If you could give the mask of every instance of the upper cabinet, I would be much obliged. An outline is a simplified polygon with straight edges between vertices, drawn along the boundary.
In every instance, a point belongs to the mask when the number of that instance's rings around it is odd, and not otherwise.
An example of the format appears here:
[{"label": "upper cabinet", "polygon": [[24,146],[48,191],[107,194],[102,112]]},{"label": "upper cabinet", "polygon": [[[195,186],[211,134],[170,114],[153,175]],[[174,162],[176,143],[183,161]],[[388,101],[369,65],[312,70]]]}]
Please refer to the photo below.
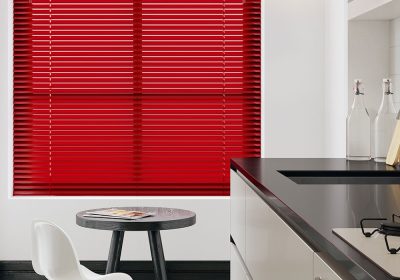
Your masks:
[{"label": "upper cabinet", "polygon": [[400,17],[400,0],[354,0],[349,3],[349,9],[348,16],[349,20],[392,20]]}]

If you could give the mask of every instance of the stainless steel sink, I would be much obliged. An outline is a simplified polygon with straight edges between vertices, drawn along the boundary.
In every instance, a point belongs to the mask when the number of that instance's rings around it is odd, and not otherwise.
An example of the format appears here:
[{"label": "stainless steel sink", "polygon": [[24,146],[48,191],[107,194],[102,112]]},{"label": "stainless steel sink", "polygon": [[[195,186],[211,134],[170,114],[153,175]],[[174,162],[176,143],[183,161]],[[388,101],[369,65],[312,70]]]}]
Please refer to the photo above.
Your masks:
[{"label": "stainless steel sink", "polygon": [[385,185],[400,184],[400,176],[392,172],[382,171],[294,171],[287,170],[283,171],[278,171],[283,175],[287,177],[293,181],[298,184],[310,184],[333,185],[338,185],[342,184],[344,185],[353,184],[373,185],[378,184]]}]

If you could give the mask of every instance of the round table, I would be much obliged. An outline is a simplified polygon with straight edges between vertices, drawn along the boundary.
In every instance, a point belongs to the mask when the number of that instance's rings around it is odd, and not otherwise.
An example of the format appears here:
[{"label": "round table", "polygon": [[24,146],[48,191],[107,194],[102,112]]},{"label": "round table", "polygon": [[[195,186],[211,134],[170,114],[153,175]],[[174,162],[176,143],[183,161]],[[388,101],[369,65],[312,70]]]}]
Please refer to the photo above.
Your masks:
[{"label": "round table", "polygon": [[149,239],[151,253],[154,266],[155,278],[158,280],[167,280],[164,256],[160,232],[162,230],[177,229],[191,226],[196,223],[196,214],[191,211],[181,209],[153,207],[111,207],[117,209],[132,210],[155,213],[154,216],[133,220],[110,219],[104,218],[85,217],[86,212],[102,210],[110,208],[93,209],[80,212],[76,215],[76,221],[77,225],[88,228],[113,231],[108,259],[107,263],[106,274],[116,272],[119,264],[124,236],[124,231],[147,231]]}]

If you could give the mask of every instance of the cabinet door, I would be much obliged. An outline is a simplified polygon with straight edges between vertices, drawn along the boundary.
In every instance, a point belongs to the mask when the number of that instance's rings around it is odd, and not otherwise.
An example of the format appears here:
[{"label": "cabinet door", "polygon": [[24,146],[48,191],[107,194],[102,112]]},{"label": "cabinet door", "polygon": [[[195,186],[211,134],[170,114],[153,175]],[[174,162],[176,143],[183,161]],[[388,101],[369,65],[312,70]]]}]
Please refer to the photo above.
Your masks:
[{"label": "cabinet door", "polygon": [[318,254],[320,253],[315,253],[314,256],[314,279],[317,280],[336,280],[355,279],[350,276],[346,276],[345,273],[347,272],[341,270],[340,268],[332,266],[327,263],[327,258],[322,255]]},{"label": "cabinet door", "polygon": [[231,252],[230,273],[230,279],[233,280],[252,280],[252,279],[247,270],[240,254],[237,248],[234,244],[231,243]]},{"label": "cabinet door", "polygon": [[231,207],[231,235],[241,255],[245,258],[245,196],[247,185],[239,176],[235,171],[231,170],[231,196],[230,201]]},{"label": "cabinet door", "polygon": [[308,280],[313,279],[313,252],[303,240],[273,211],[249,186],[246,190],[246,263],[251,275],[254,280],[263,280],[267,279],[280,280],[296,279],[297,280]]}]

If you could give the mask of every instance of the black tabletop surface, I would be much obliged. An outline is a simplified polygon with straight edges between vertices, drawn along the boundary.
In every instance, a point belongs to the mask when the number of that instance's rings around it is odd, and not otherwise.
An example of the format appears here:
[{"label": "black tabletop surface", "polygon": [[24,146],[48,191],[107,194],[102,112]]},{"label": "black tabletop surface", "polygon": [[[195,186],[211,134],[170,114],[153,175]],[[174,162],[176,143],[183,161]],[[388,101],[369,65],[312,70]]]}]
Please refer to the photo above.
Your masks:
[{"label": "black tabletop surface", "polygon": [[[238,171],[254,184],[253,188],[265,202],[269,204],[314,250],[327,253],[344,266],[357,279],[396,279],[386,273],[368,259],[331,232],[333,228],[359,227],[360,219],[367,217],[390,217],[392,213],[400,214],[400,169],[387,166],[383,163],[375,163],[374,161],[350,162],[343,159],[232,159],[231,168]],[[375,225],[370,223],[370,227]]]},{"label": "black tabletop surface", "polygon": [[108,209],[110,208],[92,209],[79,212],[76,216],[76,221],[77,225],[88,228],[117,231],[151,231],[175,229],[179,228],[188,227],[196,223],[196,214],[191,211],[181,209],[154,207],[110,207],[112,208],[141,211],[146,212],[152,212],[156,215],[135,220],[108,219],[104,218],[85,217],[84,214],[89,211],[94,211]]}]

